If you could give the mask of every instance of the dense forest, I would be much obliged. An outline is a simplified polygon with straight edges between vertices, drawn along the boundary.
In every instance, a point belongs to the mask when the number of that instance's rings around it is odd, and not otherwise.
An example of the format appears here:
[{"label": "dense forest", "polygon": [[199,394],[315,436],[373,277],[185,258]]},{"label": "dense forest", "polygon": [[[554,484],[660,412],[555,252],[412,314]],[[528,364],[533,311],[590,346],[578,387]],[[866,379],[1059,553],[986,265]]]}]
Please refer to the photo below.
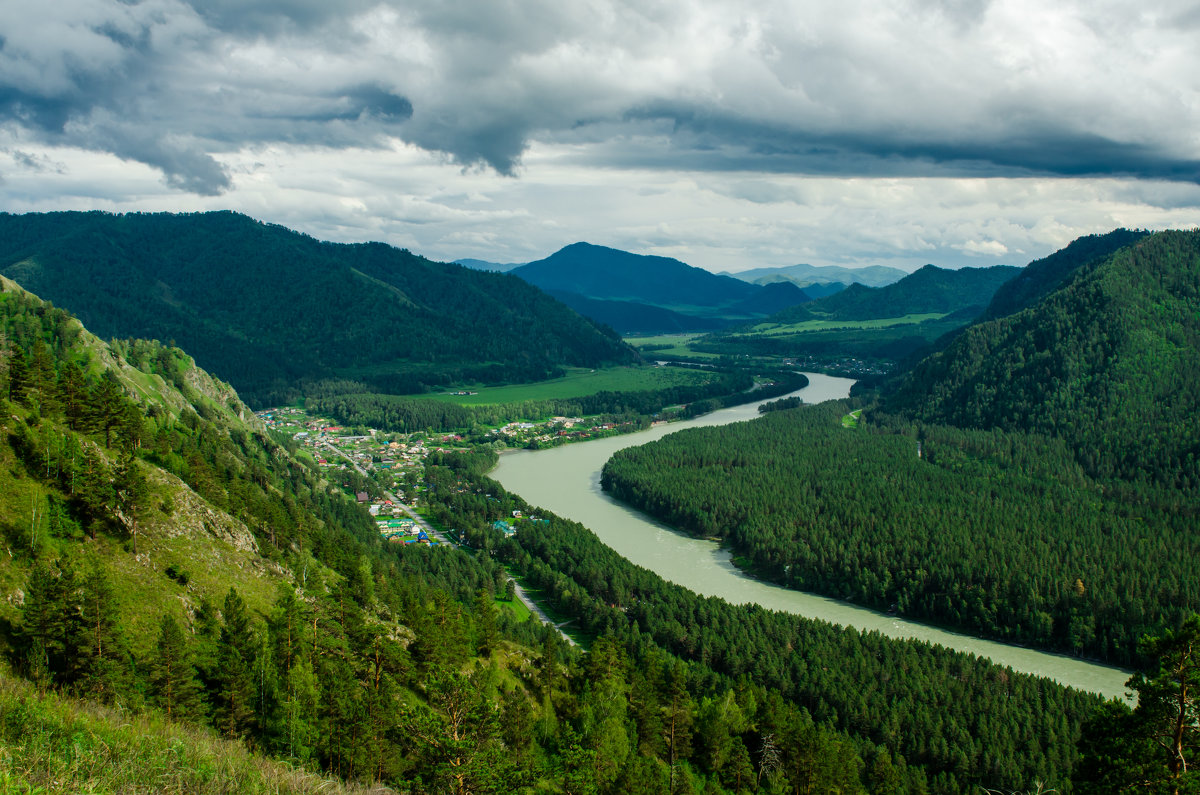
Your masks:
[{"label": "dense forest", "polygon": [[[634,649],[661,648],[689,661],[719,681],[751,681],[803,707],[817,721],[847,733],[860,748],[881,747],[924,770],[930,792],[958,793],[977,785],[1023,790],[1036,780],[1065,787],[1081,720],[1099,705],[1098,698],[989,664],[986,660],[917,642],[898,641],[748,605],[734,606],[720,599],[699,596],[625,560],[585,528],[529,505],[494,482],[471,474],[469,462],[459,461],[455,470],[431,477],[431,488],[442,505],[441,521],[464,530],[471,544],[515,566],[559,612],[570,617],[589,634],[612,635]],[[525,524],[514,538],[505,539],[490,529],[490,521],[514,510],[534,511],[546,524]]]},{"label": "dense forest", "polygon": [[777,411],[753,423],[693,430],[615,454],[603,469],[602,486],[615,496],[689,533],[723,539],[744,566],[773,581],[1003,640],[1053,648],[1128,665],[1134,661],[1139,637],[1181,619],[1189,605],[1200,605],[1200,580],[1194,573],[1200,550],[1193,509],[1164,510],[1130,504],[1127,493],[1108,491],[1089,478],[1063,443],[1037,435],[972,431],[879,418],[852,429],[840,427],[849,403]]},{"label": "dense forest", "polygon": [[538,380],[562,373],[561,367],[633,362],[638,356],[609,329],[599,327],[516,277],[434,262],[384,244],[336,245],[232,213],[118,215],[95,213],[0,214],[0,272],[48,300],[70,307],[91,330],[105,338],[149,338],[178,343],[214,374],[233,383],[252,405],[269,405],[297,399],[303,385],[326,379],[347,379],[360,383],[360,391],[412,393],[431,385],[471,382],[502,383]]},{"label": "dense forest", "polygon": [[[85,696],[131,713],[148,710],[243,741],[257,751],[352,781],[381,782],[409,792],[745,792],[814,787],[852,792],[925,792],[925,774],[888,750],[853,739],[751,680],[726,678],[653,644],[632,644],[598,631],[587,655],[568,649],[553,628],[516,620],[494,606],[508,575],[489,554],[384,544],[366,512],[289,455],[261,429],[238,420],[248,412],[231,391],[196,370],[181,351],[148,341],[101,344],[66,314],[8,284],[0,297],[0,404],[4,409],[0,517],[12,557],[0,571],[5,582],[21,584],[20,608],[6,603],[0,653],[40,691]],[[253,601],[237,589],[197,592],[198,572],[173,563],[158,572],[159,603],[130,603],[132,582],[118,575],[123,559],[149,566],[150,540],[194,521],[194,510],[210,533],[231,514],[249,530],[242,566],[277,572],[275,595]],[[0,694],[7,765],[32,752],[28,767],[4,768],[5,782],[61,785],[44,777],[63,768],[61,759],[36,759],[46,711],[8,700]],[[194,566],[212,557],[200,533]],[[434,463],[430,477],[438,485],[451,470]],[[167,471],[189,484],[172,488]],[[244,579],[245,573],[231,567],[224,576]]]},{"label": "dense forest", "polygon": [[1199,556],[1200,427],[1193,420],[1200,411],[1200,233],[1168,232],[1147,237],[1097,263],[1090,256],[1123,236],[1090,242],[1072,254],[1078,270],[1045,298],[1013,316],[978,323],[950,342],[945,351],[921,362],[876,404],[867,403],[857,429],[841,428],[838,415],[851,406],[776,412],[754,423],[682,434],[616,455],[605,469],[604,485],[623,499],[688,531],[725,538],[746,566],[781,582],[984,634],[1127,663],[1137,660],[1137,641],[1143,634],[1177,622],[1200,603],[1195,563]]}]

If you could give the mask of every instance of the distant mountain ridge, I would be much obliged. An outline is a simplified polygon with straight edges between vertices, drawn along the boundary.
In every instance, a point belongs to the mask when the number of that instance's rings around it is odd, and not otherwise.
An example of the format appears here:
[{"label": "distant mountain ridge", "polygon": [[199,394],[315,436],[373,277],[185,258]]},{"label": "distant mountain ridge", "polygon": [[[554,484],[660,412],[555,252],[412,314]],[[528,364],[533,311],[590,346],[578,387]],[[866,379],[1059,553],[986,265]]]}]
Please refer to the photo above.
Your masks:
[{"label": "distant mountain ridge", "polygon": [[477,259],[469,258],[460,259],[454,260],[453,263],[465,267],[476,270],[503,272],[507,272],[518,267],[526,263],[500,263]]},{"label": "distant mountain ridge", "polygon": [[774,281],[785,280],[793,282],[802,288],[812,284],[827,284],[840,282],[847,285],[856,283],[871,287],[879,287],[896,282],[908,275],[906,271],[886,266],[866,266],[858,268],[835,266],[816,266],[805,264],[798,264],[790,266],[754,268],[738,272],[722,272],[722,274],[753,283],[764,284]]},{"label": "distant mountain ridge", "polygon": [[770,315],[780,309],[810,300],[810,296],[791,282],[757,286],[728,276],[718,275],[671,258],[638,254],[586,243],[574,243],[543,259],[515,268],[510,272],[565,301],[578,311],[621,332],[662,333],[681,331],[708,331]]},{"label": "distant mountain ridge", "polygon": [[91,213],[0,214],[0,273],[56,304],[69,306],[87,326],[103,337],[139,337],[175,341],[191,352],[202,366],[234,384],[247,399],[258,404],[295,399],[297,384],[330,378],[356,382],[377,392],[418,392],[428,385],[467,381],[504,382],[536,380],[558,373],[563,365],[589,366],[637,361],[638,355],[616,337],[518,278],[435,262],[383,243],[331,244],[232,212],[189,214],[115,214]]},{"label": "distant mountain ridge", "polygon": [[862,320],[901,317],[906,315],[932,313],[947,314],[975,310],[975,314],[981,313],[997,290],[1020,272],[1020,268],[999,265],[986,268],[966,268],[951,270],[928,265],[894,283],[881,287],[868,287],[861,284],[852,284],[846,290],[782,312],[770,318],[769,322],[787,323],[810,319]]},{"label": "distant mountain ridge", "polygon": [[636,301],[659,306],[683,306],[715,308],[750,298],[759,288],[731,277],[720,276],[671,258],[636,254],[611,248],[580,242],[565,247],[546,258],[515,268],[512,273],[544,290],[572,292],[589,298]]}]

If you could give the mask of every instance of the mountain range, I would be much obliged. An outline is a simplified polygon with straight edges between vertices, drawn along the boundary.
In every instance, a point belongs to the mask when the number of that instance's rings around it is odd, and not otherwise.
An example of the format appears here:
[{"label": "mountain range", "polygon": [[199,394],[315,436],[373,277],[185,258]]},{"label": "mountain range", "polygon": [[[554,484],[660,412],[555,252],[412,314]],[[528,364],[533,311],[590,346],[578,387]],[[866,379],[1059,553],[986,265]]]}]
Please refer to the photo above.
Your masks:
[{"label": "mountain range", "polygon": [[897,281],[905,277],[907,272],[899,269],[883,266],[843,267],[837,266],[814,266],[806,264],[798,264],[790,266],[754,268],[737,272],[722,272],[722,274],[757,284],[765,284],[778,281],[790,281],[802,287],[838,283],[847,284],[860,284],[871,287],[881,287]]}]

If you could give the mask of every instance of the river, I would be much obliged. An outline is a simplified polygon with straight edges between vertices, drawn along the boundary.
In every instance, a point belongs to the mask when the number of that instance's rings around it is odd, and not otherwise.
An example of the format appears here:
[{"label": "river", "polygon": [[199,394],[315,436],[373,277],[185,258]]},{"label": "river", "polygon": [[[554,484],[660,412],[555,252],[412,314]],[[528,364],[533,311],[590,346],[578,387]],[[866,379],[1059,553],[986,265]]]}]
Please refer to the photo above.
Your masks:
[{"label": "river", "polygon": [[[1069,657],[976,638],[889,615],[841,601],[777,586],[751,578],[732,565],[729,552],[714,542],[682,534],[609,497],[600,488],[600,472],[605,462],[619,449],[646,443],[686,428],[720,425],[757,418],[757,403],[721,410],[686,421],[656,426],[641,432],[536,451],[505,451],[490,476],[531,503],[588,526],[605,543],[632,562],[652,570],[668,580],[704,595],[718,596],[734,604],[754,603],[773,609],[898,638],[919,639],[983,657],[1021,672],[1047,677],[1066,685],[1110,697],[1124,695],[1127,671]],[[794,393],[810,404],[846,397],[854,380],[808,373],[809,386]]]}]

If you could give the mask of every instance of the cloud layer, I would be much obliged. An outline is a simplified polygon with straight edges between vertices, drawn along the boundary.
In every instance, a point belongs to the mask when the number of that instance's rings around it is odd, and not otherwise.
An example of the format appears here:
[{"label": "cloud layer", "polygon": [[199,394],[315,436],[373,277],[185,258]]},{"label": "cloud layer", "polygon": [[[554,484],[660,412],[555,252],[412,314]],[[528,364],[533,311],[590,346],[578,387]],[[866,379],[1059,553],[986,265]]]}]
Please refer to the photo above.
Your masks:
[{"label": "cloud layer", "polygon": [[178,189],[209,194],[229,188],[229,175],[214,155],[254,144],[284,142],[329,146],[380,145],[391,136],[455,159],[512,174],[532,140],[557,143],[636,138],[651,130],[664,144],[641,154],[643,166],[822,174],[1119,175],[1200,181],[1200,59],[1194,46],[1197,20],[1186,4],[1154,10],[1128,3],[942,2],[756,3],[466,0],[450,3],[189,0],[61,0],[33,9],[10,3],[0,15],[0,115],[44,140],[104,151],[158,168]]},{"label": "cloud layer", "polygon": [[[599,172],[643,176],[648,184],[721,184],[715,195],[756,207],[796,206],[791,195],[804,180],[953,180],[1100,179],[1117,178],[1191,187],[1200,184],[1200,18],[1192,2],[1034,2],[1030,0],[849,0],[843,3],[604,0],[457,0],[453,2],[282,0],[60,0],[37,6],[0,5],[0,135],[13,166],[1,169],[9,209],[36,204],[22,175],[48,178],[88,153],[150,168],[178,197],[224,196],[227,205],[253,204],[263,152],[296,164],[317,152],[344,154],[342,166],[323,156],[329,193],[352,203],[382,189],[415,190],[418,186],[348,175],[360,161],[445,163],[495,201],[503,192],[490,181],[497,175],[535,186],[555,181],[554,168],[584,184],[600,184]],[[956,243],[959,252],[996,257],[1021,246],[971,236]],[[123,207],[114,192],[146,191],[144,173],[129,168],[122,188],[101,194]],[[434,195],[411,195],[414,201],[440,204]],[[271,173],[278,191],[288,176]]]}]

